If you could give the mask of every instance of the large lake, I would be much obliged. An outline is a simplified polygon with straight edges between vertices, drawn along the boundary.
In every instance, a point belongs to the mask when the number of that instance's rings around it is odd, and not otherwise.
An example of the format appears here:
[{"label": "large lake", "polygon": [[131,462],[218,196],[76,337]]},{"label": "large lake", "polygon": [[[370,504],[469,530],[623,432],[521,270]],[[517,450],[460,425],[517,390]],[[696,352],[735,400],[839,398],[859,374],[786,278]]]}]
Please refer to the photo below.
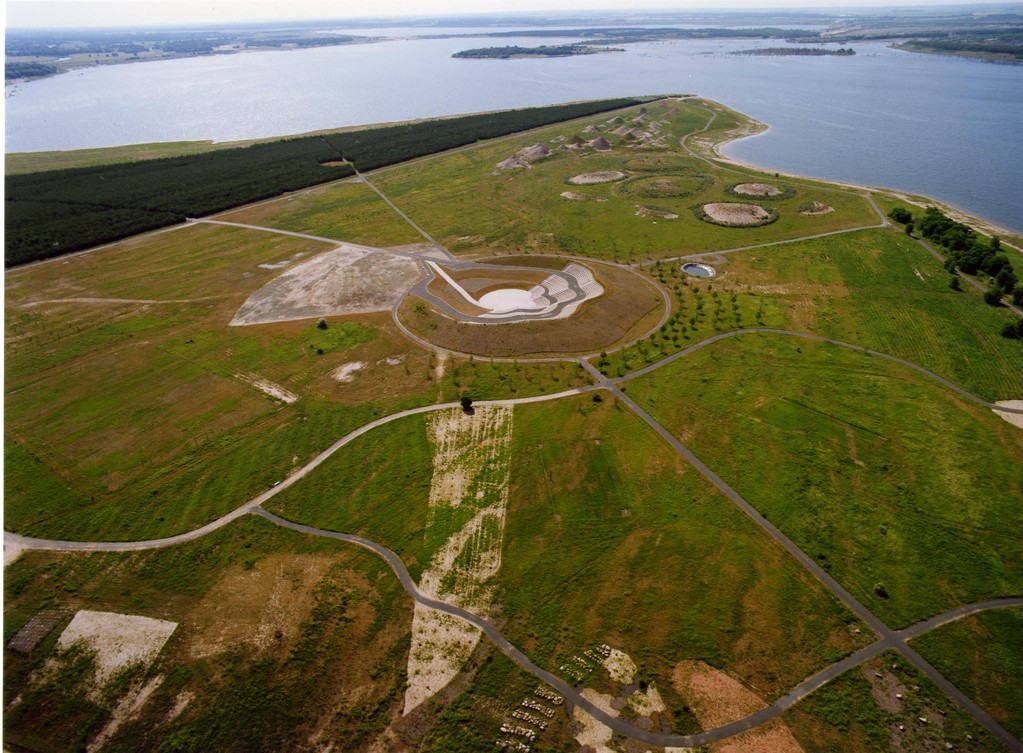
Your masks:
[{"label": "large lake", "polygon": [[299,133],[319,129],[604,97],[667,93],[692,93],[714,99],[770,125],[768,133],[729,145],[727,155],[769,169],[923,193],[1023,233],[1023,67],[900,52],[877,43],[852,45],[858,54],[852,57],[748,57],[729,53],[757,46],[779,46],[767,41],[687,41],[629,45],[624,53],[555,59],[455,60],[450,54],[469,47],[510,44],[533,45],[560,41],[510,37],[497,42],[474,39],[403,40],[284,52],[257,52],[85,69],[7,89],[6,107],[7,152],[70,149],[150,142],[211,139],[219,141]]}]

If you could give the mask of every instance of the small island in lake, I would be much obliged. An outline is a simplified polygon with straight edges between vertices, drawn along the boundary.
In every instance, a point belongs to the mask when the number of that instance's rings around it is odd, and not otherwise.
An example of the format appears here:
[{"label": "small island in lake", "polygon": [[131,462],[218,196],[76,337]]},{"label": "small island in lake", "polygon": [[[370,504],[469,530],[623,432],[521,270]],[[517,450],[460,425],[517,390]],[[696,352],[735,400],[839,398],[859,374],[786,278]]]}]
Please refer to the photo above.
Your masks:
[{"label": "small island in lake", "polygon": [[731,53],[737,55],[776,56],[851,56],[856,54],[854,49],[850,48],[842,48],[834,50],[814,47],[807,48],[799,47],[771,47],[769,48],[760,48],[741,50]]},{"label": "small island in lake", "polygon": [[596,47],[580,44],[567,44],[565,45],[546,45],[534,47],[508,46],[470,49],[454,53],[452,58],[493,59],[504,59],[530,57],[559,57],[597,54],[607,52],[624,52],[623,48]]}]

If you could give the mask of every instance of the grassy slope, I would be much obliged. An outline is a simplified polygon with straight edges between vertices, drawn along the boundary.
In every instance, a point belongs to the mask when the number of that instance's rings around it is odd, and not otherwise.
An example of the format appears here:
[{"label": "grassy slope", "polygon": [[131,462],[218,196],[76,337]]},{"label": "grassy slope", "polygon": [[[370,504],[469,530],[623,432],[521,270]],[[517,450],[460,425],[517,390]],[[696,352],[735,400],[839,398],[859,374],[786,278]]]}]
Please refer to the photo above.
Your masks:
[{"label": "grassy slope", "polygon": [[[817,557],[851,592],[892,626],[908,624],[963,603],[1016,592],[1023,576],[1023,548],[1014,531],[1020,521],[1017,501],[1023,493],[1023,439],[1021,432],[983,408],[959,399],[945,388],[904,367],[841,348],[775,335],[750,335],[716,344],[628,385],[629,393],[809,554]],[[880,583],[889,596],[875,593]]]},{"label": "grassy slope", "polygon": [[1020,651],[1020,639],[1023,634],[1023,609],[1017,607],[988,611],[944,626],[915,640],[912,645],[941,672],[1018,738],[1023,737],[1023,687],[1019,681],[1023,674],[1023,656]]}]

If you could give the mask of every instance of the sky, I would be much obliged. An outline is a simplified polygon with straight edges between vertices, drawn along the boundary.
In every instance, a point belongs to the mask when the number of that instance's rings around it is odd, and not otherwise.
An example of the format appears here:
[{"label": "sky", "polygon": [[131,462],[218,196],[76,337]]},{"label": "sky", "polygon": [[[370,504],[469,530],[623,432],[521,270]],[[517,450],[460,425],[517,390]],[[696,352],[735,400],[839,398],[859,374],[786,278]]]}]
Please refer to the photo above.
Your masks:
[{"label": "sky", "polygon": [[[847,7],[899,7],[941,4],[941,0],[782,0],[726,0],[716,7],[714,0],[555,0],[280,0],[273,2],[266,0],[8,0],[5,4],[6,26],[15,28],[178,25],[318,19],[350,19],[389,16],[423,16],[468,13],[474,14],[525,11],[587,11],[613,9],[648,10],[666,9],[675,10],[708,9],[718,11],[728,8],[757,9],[797,8],[808,9]],[[966,4],[961,0],[954,4]]]}]

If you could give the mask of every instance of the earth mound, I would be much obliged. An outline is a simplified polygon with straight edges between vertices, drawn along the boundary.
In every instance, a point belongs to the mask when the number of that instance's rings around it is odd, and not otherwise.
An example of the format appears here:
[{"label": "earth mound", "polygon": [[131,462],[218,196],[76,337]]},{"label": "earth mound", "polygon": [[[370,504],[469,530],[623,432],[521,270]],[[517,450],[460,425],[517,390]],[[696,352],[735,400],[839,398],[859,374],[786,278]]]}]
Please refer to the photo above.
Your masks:
[{"label": "earth mound", "polygon": [[552,150],[542,143],[537,143],[532,146],[525,148],[516,153],[516,156],[528,162],[551,156]]},{"label": "earth mound", "polygon": [[755,204],[725,202],[704,204],[696,210],[700,218],[710,223],[732,227],[754,227],[767,224],[777,218],[777,214]]},{"label": "earth mound", "polygon": [[735,193],[746,196],[750,196],[773,197],[782,195],[783,191],[775,186],[762,183],[746,183],[737,185],[733,189]]},{"label": "earth mound", "polygon": [[808,207],[800,208],[799,214],[809,216],[826,214],[834,211],[834,208],[830,206],[814,200]]},{"label": "earth mound", "polygon": [[605,183],[621,180],[627,177],[625,173],[618,171],[597,171],[599,172],[586,173],[574,176],[567,180],[568,183],[574,185],[587,185]]}]

